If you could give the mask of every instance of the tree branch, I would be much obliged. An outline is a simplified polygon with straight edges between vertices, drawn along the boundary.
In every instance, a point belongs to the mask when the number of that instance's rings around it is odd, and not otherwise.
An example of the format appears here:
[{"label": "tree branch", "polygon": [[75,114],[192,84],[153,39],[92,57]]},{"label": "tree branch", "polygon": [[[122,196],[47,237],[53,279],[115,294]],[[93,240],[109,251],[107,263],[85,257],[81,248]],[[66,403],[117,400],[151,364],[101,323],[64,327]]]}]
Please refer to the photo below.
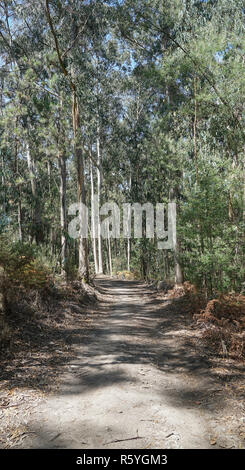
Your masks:
[{"label": "tree branch", "polygon": [[62,60],[72,48],[74,45],[79,35],[84,29],[87,23],[89,18],[92,15],[90,14],[89,14],[86,19],[85,23],[83,24],[81,29],[79,30],[78,31],[75,38],[74,39],[72,43],[65,51],[62,55]]},{"label": "tree branch", "polygon": [[75,91],[76,89],[75,85],[72,80],[69,76],[68,72],[66,68],[61,54],[57,37],[52,20],[49,7],[49,0],[46,0],[46,7],[47,17],[51,32],[54,39],[55,45],[56,50],[59,62],[61,69],[62,70],[64,75],[69,78],[71,88]]}]

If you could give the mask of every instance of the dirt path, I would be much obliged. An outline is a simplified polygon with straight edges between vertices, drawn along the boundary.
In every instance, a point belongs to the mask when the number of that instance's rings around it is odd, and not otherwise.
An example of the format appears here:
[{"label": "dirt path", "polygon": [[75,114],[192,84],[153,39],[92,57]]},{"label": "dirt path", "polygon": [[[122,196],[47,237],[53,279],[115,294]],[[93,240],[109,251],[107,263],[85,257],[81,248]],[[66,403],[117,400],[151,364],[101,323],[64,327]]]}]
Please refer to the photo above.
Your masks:
[{"label": "dirt path", "polygon": [[210,371],[207,360],[199,356],[182,333],[187,320],[182,316],[172,312],[168,301],[158,301],[147,288],[140,283],[105,279],[97,281],[100,289],[108,294],[108,302],[99,307],[101,315],[95,317],[94,326],[89,332],[83,344],[77,344],[77,357],[66,368],[62,382],[57,393],[44,400],[28,419],[27,425],[30,432],[22,445],[26,448],[140,448],[217,448],[215,420],[223,405],[220,395],[219,385]]}]

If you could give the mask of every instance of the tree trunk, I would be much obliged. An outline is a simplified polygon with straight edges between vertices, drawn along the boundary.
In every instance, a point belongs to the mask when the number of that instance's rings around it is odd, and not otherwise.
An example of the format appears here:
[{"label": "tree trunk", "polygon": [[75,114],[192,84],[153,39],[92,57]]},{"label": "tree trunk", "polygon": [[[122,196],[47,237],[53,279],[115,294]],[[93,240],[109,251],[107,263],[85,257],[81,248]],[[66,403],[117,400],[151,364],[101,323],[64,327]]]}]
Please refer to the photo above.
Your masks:
[{"label": "tree trunk", "polygon": [[55,253],[55,232],[53,227],[51,225],[50,232],[50,238],[51,252],[52,257]]},{"label": "tree trunk", "polygon": [[[84,179],[84,165],[81,144],[79,144],[79,134],[80,120],[76,89],[73,89],[73,105],[72,109],[73,121],[74,152],[77,174],[77,181],[78,203],[86,204],[86,197]],[[88,248],[87,239],[80,234],[79,241],[79,266],[78,270],[81,278],[87,281],[89,278],[88,253]],[[80,210],[80,224],[82,221],[83,217]]]},{"label": "tree trunk", "polygon": [[36,173],[35,162],[33,158],[32,157],[30,150],[29,143],[27,143],[27,163],[29,172],[33,202],[32,209],[33,207],[32,220],[33,224],[32,231],[32,238],[38,245],[41,240],[41,225],[40,208],[38,202],[37,190],[36,183]]},{"label": "tree trunk", "polygon": [[[49,0],[45,0],[47,17],[50,29],[53,36],[60,67],[65,77],[69,79],[70,87],[72,91],[72,114],[73,128],[74,150],[74,155],[76,164],[77,176],[78,202],[86,205],[86,199],[84,179],[84,166],[81,142],[79,146],[79,136],[80,120],[76,86],[74,78],[74,70],[71,71],[71,76],[69,76],[66,66],[59,48],[59,43],[52,20],[49,7]],[[87,281],[89,278],[88,247],[87,239],[82,236],[80,232],[79,243],[79,273],[82,278]],[[76,18],[74,14],[74,20],[72,30],[72,38],[75,44],[77,36],[77,29]],[[81,224],[82,215],[80,210],[80,222]]]},{"label": "tree trunk", "polygon": [[[97,128],[97,139],[96,143],[97,147],[97,186],[98,202],[98,206],[100,210],[101,196],[101,157],[100,146],[99,125]],[[101,225],[100,216],[98,213],[98,271],[99,273],[103,273],[103,261],[102,248],[101,229]]]},{"label": "tree trunk", "polygon": [[112,263],[111,248],[111,243],[109,231],[109,222],[108,224],[108,252],[109,262],[110,276],[112,276]]},{"label": "tree trunk", "polygon": [[66,160],[63,152],[62,151],[58,157],[58,162],[60,173],[60,218],[61,240],[61,275],[65,275],[66,271],[66,267],[67,245],[67,241],[65,233],[67,228],[66,211]]},{"label": "tree trunk", "polygon": [[[22,212],[21,193],[21,188],[20,184],[17,184],[18,202],[17,204],[18,208],[18,223],[19,241],[22,242],[23,240],[22,221]],[[16,138],[15,141],[15,154],[14,169],[15,177],[17,180],[18,176],[18,170],[19,172],[18,165],[18,146]]]},{"label": "tree trunk", "polygon": [[19,237],[19,241],[22,242],[23,240],[22,222],[22,212],[21,197],[21,193],[19,188],[18,201],[18,225]]},{"label": "tree trunk", "polygon": [[176,246],[174,250],[174,256],[175,274],[175,281],[176,285],[180,285],[183,284],[183,279],[184,281],[182,269],[180,264],[179,259],[180,250],[178,240],[176,243]]},{"label": "tree trunk", "polygon": [[194,157],[195,164],[196,178],[196,185],[198,181],[198,170],[197,151],[197,80],[195,76],[194,78],[194,113],[193,132],[193,137]]},{"label": "tree trunk", "polygon": [[51,164],[49,159],[47,163],[48,180],[49,191],[49,195],[51,198]]},{"label": "tree trunk", "polygon": [[[127,249],[127,266],[129,273],[130,271],[130,267],[131,249],[131,208],[128,212],[127,217],[128,232]],[[129,186],[129,189],[130,201],[131,201],[132,194],[131,196],[132,181],[132,170],[130,166]]]},{"label": "tree trunk", "polygon": [[245,159],[244,157],[243,168],[243,221],[245,224]]},{"label": "tree trunk", "polygon": [[128,238],[127,243],[127,269],[129,273],[130,271],[130,263],[131,247],[131,242],[130,238]]},{"label": "tree trunk", "polygon": [[[180,285],[183,284],[184,279],[182,269],[179,258],[180,254],[180,247],[178,239],[178,237],[176,237],[176,243],[173,249],[174,251],[174,261],[175,279],[175,283],[176,285]],[[171,188],[169,197],[170,201],[170,202],[174,202],[175,198],[175,193],[173,189]]]},{"label": "tree trunk", "polygon": [[93,171],[93,167],[91,162],[90,167],[91,189],[91,222],[92,234],[91,234],[93,250],[94,263],[95,267],[95,273],[98,274],[99,270],[98,264],[97,249],[96,243],[95,224],[95,219],[94,200],[94,190]]}]

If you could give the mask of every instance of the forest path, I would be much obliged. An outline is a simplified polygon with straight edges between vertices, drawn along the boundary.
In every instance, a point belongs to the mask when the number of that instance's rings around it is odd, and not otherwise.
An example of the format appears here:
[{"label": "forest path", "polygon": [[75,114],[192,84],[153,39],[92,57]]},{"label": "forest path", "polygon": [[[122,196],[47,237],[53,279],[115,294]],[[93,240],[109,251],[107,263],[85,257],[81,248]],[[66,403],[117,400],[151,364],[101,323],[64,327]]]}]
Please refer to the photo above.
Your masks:
[{"label": "forest path", "polygon": [[149,289],[140,282],[100,279],[96,281],[100,290],[107,295],[107,301],[97,307],[100,312],[83,343],[77,345],[77,359],[68,365],[57,393],[45,399],[37,411],[33,411],[28,424],[31,433],[25,441],[25,448],[133,448],[137,449],[158,448],[208,448],[213,447],[212,421],[215,410],[222,406],[218,398],[217,384],[209,373],[208,364],[190,345],[186,336],[182,334],[186,322],[190,322],[185,315],[173,313],[170,300],[157,300]]}]

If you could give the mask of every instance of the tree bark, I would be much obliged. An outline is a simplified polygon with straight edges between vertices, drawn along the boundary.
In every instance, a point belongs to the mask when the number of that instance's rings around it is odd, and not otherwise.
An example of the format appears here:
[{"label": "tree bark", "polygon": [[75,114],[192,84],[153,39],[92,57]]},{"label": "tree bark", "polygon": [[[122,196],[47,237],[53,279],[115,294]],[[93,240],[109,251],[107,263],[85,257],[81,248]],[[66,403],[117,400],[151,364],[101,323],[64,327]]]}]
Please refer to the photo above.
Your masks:
[{"label": "tree bark", "polygon": [[112,276],[112,262],[111,247],[111,241],[109,231],[109,222],[108,224],[108,252],[109,264],[110,276]]},{"label": "tree bark", "polygon": [[[72,115],[73,127],[74,149],[74,155],[76,164],[77,176],[77,181],[78,203],[86,204],[86,198],[84,176],[84,164],[81,143],[79,146],[79,139],[80,121],[79,110],[76,86],[72,71],[71,76],[68,72],[60,50],[58,38],[52,20],[49,7],[50,0],[45,0],[46,8],[47,18],[51,33],[53,37],[56,51],[60,67],[65,77],[68,79],[70,88],[72,92]],[[81,277],[86,281],[89,279],[88,249],[87,239],[80,235],[79,240],[79,266],[78,270]],[[77,28],[74,17],[73,31],[72,29],[73,42],[74,44],[77,37]]]},{"label": "tree bark", "polygon": [[[245,159],[244,157],[243,166],[243,221],[245,224]],[[244,150],[245,152],[245,147]]]},{"label": "tree bark", "polygon": [[18,201],[18,225],[19,237],[19,241],[22,242],[23,240],[22,222],[22,210],[21,197],[21,193],[19,188]]},{"label": "tree bark", "polygon": [[66,160],[63,152],[62,151],[58,157],[58,162],[60,174],[60,189],[59,187],[60,193],[60,219],[61,241],[61,274],[64,275],[66,274],[66,268],[67,246],[67,241],[65,233],[67,228],[66,209]]},{"label": "tree bark", "polygon": [[[21,193],[21,188],[20,184],[17,184],[17,188],[18,200],[17,204],[18,210],[18,223],[19,241],[22,242],[23,240],[22,221],[22,212]],[[15,177],[17,180],[18,176],[18,146],[16,138],[15,140],[15,152],[14,171]]]},{"label": "tree bark", "polygon": [[[73,98],[72,114],[73,118],[73,126],[74,148],[74,152],[76,165],[77,175],[77,183],[78,203],[86,205],[86,198],[84,176],[84,164],[81,144],[79,144],[79,138],[80,120],[76,89],[74,87],[72,96]],[[89,277],[88,254],[88,248],[87,239],[82,237],[80,233],[79,244],[79,266],[78,270],[80,275],[83,280],[88,281]],[[82,222],[82,215],[80,212],[80,222]]]},{"label": "tree bark", "polygon": [[[100,209],[101,199],[101,157],[100,146],[99,125],[97,128],[97,138],[96,142],[97,152],[97,185],[98,205],[99,209]],[[100,216],[98,213],[98,271],[99,273],[103,273],[103,259],[102,248],[101,229],[101,225]]]},{"label": "tree bark", "polygon": [[180,285],[183,284],[183,280],[184,281],[182,269],[179,261],[180,249],[179,244],[177,239],[177,241],[176,246],[174,250],[174,256],[175,274],[175,281],[176,285]]},{"label": "tree bark", "polygon": [[[182,269],[179,258],[180,256],[180,247],[178,239],[178,237],[176,237],[176,244],[174,247],[174,261],[175,279],[175,283],[176,285],[180,285],[183,284],[184,278],[183,274]],[[175,193],[172,187],[170,191],[169,198],[170,202],[174,202],[175,198]]]},{"label": "tree bark", "polygon": [[27,141],[27,163],[29,172],[31,187],[33,203],[32,208],[33,213],[32,214],[32,220],[33,224],[32,231],[32,239],[34,239],[35,243],[38,244],[41,240],[42,236],[41,235],[41,227],[40,206],[38,200],[36,181],[36,171],[35,162],[31,154],[29,143]]},{"label": "tree bark", "polygon": [[99,269],[98,265],[97,248],[96,244],[95,223],[95,219],[94,200],[94,188],[93,171],[93,167],[91,162],[90,164],[90,168],[91,188],[91,219],[92,237],[91,235],[92,240],[93,252],[94,261],[95,269],[95,273],[98,274]]},{"label": "tree bark", "polygon": [[198,181],[198,170],[197,151],[197,79],[198,78],[194,77],[194,113],[193,132],[193,140],[194,152],[194,156],[196,175],[196,184]]},{"label": "tree bark", "polygon": [[[129,210],[127,215],[128,233],[129,236],[127,242],[127,267],[129,272],[130,272],[130,268],[131,250],[131,213]],[[129,186],[129,190],[130,200],[131,202],[131,197],[132,179],[132,171],[130,166]]]}]

